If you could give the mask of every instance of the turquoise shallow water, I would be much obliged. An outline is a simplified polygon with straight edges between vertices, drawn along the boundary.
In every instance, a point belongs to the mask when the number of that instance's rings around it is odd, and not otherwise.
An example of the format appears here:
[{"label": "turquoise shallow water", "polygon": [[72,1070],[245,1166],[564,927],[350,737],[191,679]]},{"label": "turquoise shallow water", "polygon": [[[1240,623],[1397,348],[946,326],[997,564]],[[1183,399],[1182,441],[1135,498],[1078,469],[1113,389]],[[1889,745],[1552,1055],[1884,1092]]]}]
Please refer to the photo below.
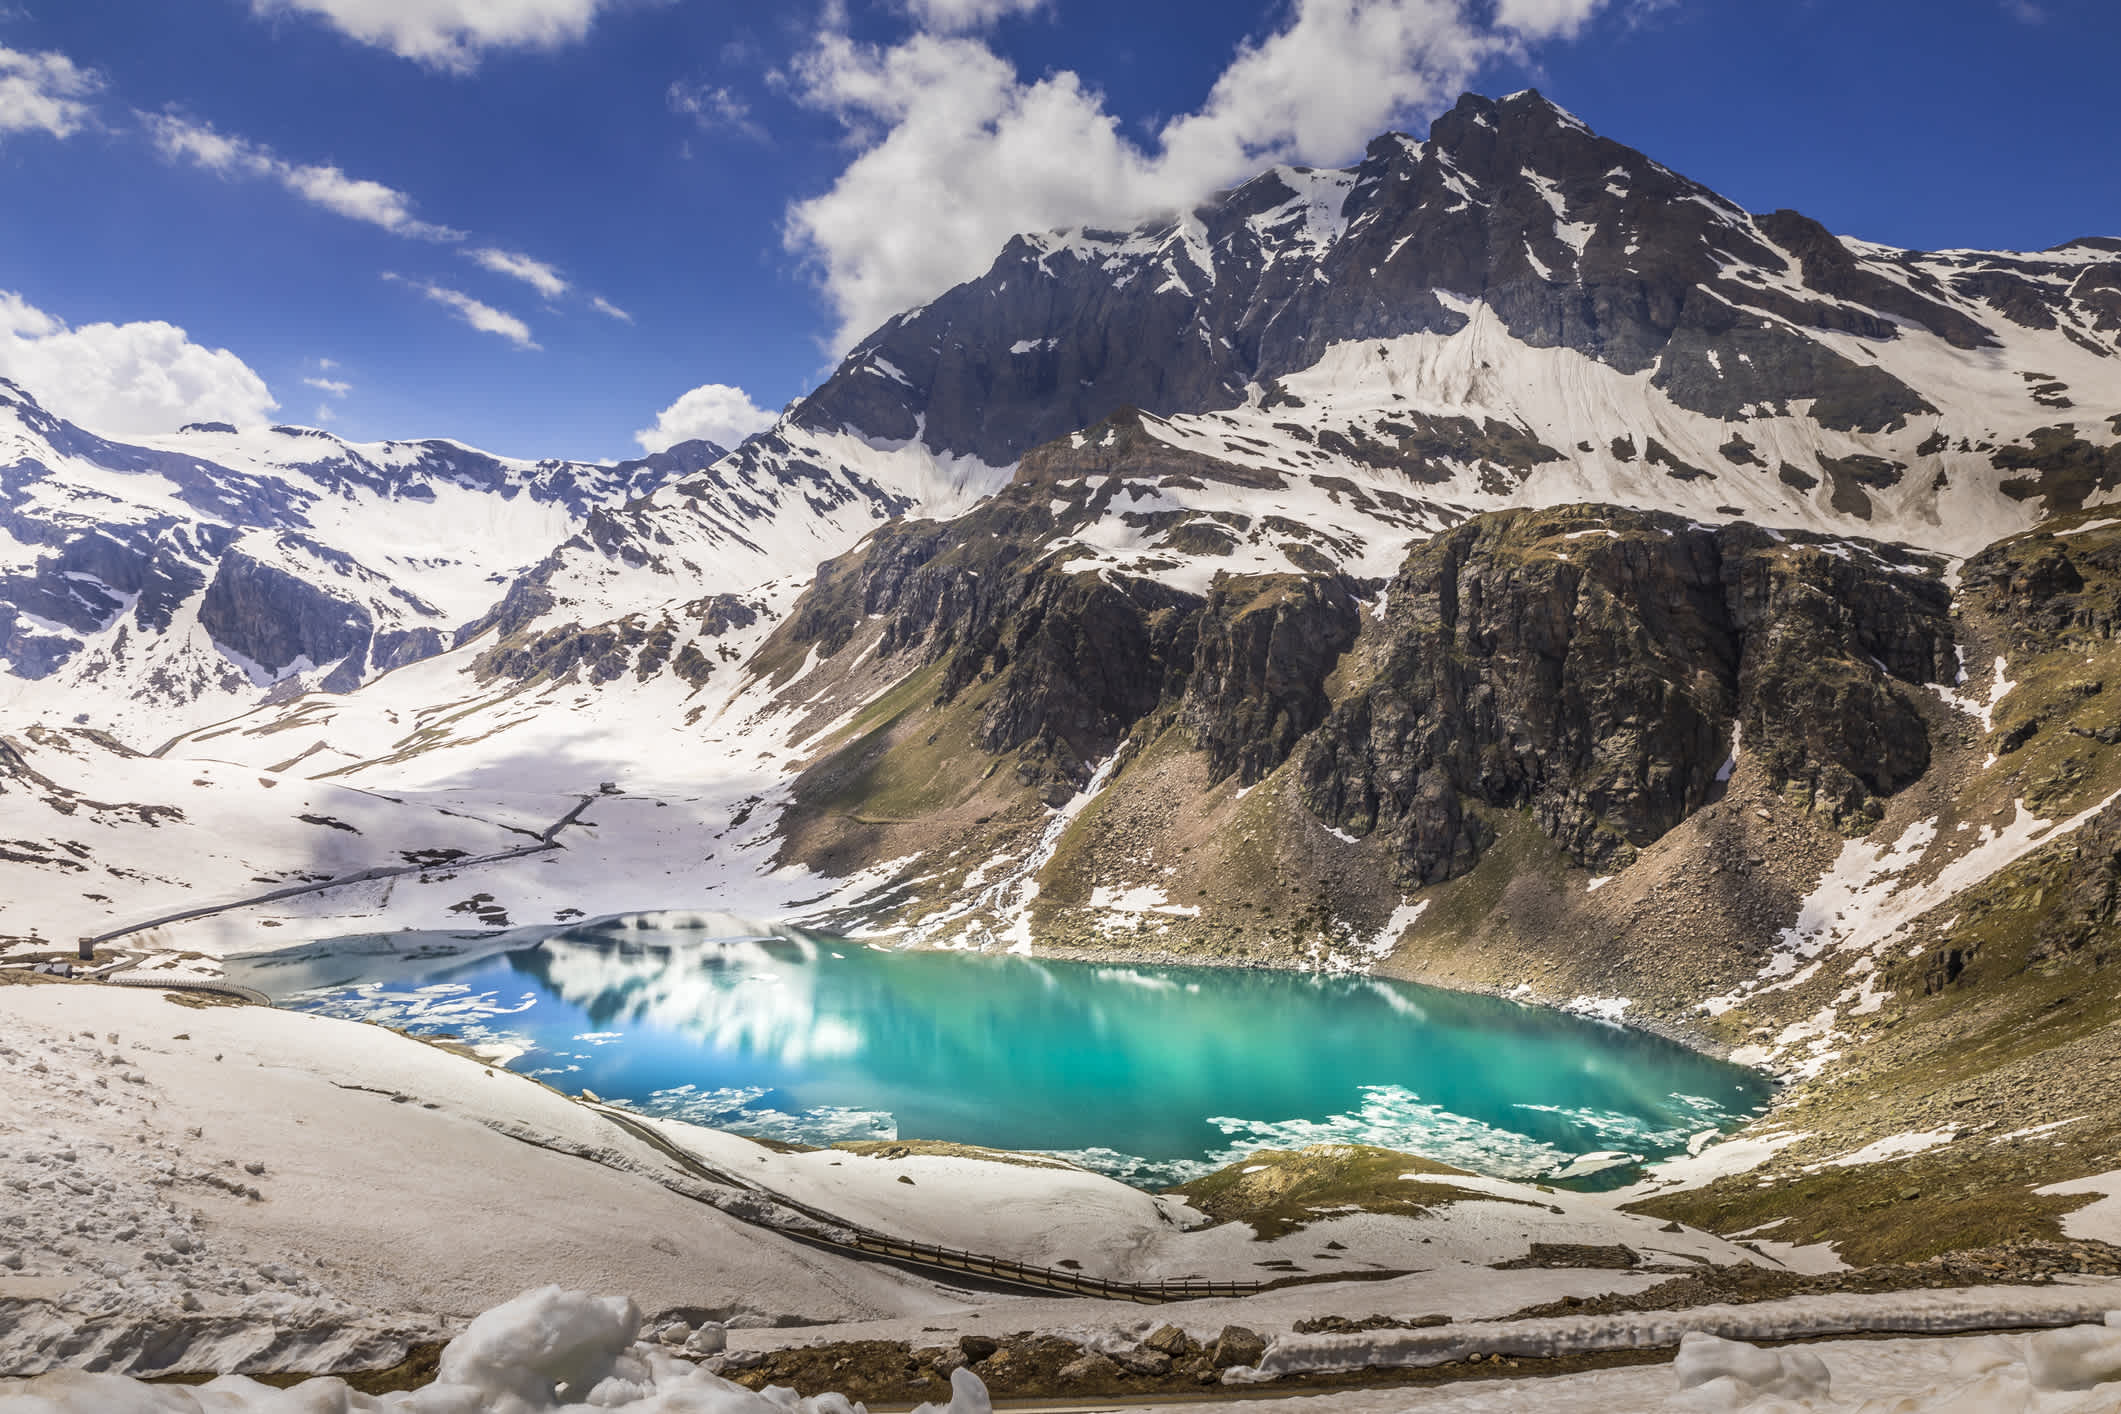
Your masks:
[{"label": "turquoise shallow water", "polygon": [[[1765,1078],[1633,1030],[1500,1000],[1365,978],[1222,969],[1101,965],[935,952],[895,953],[823,938],[728,942],[675,930],[573,935],[474,961],[404,969],[284,998],[298,1008],[523,1047],[511,1066],[571,1092],[584,1088],[653,1112],[780,1139],[822,1144],[849,1138],[923,1138],[1060,1153],[1137,1184],[1168,1184],[1262,1148],[1332,1141],[1384,1144],[1504,1177],[1544,1176],[1584,1153],[1619,1151],[1650,1161],[1683,1150],[1691,1136],[1745,1119],[1769,1096]],[[272,988],[269,969],[246,980]]]}]

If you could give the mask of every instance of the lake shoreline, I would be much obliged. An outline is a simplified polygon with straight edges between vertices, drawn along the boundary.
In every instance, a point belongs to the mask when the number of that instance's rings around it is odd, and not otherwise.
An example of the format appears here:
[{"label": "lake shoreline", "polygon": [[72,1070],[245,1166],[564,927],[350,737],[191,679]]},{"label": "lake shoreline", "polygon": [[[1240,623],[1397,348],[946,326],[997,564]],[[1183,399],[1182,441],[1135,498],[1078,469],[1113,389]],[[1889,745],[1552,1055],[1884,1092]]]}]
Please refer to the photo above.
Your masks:
[{"label": "lake shoreline", "polygon": [[[741,939],[694,930],[598,929],[512,942],[509,953],[476,942],[444,957],[424,938],[399,960],[358,939],[369,964],[348,973],[317,945],[272,985],[270,966],[245,974],[303,1010],[448,1036],[538,1078],[693,1122],[788,1142],[821,1145],[852,1138],[945,1140],[1016,1152],[1056,1154],[1149,1190],[1231,1163],[1238,1150],[1343,1141],[1409,1150],[1478,1172],[1546,1181],[1585,1160],[1625,1154],[1651,1164],[1681,1153],[1705,1131],[1735,1132],[1775,1098],[1765,1076],[1645,1030],[1503,996],[1354,972],[1208,965],[1196,959],[906,948],[806,932]],[[974,1074],[1007,1104],[971,1099],[963,1081]]]}]

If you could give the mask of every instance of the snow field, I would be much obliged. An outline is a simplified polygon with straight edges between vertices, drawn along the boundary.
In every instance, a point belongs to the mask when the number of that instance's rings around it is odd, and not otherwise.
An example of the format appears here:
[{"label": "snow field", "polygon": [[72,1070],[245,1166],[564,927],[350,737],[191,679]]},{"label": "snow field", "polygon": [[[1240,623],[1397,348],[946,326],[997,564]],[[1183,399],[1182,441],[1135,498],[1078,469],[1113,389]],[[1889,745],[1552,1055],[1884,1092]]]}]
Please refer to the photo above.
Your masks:
[{"label": "snow field", "polygon": [[249,1007],[183,1007],[151,992],[48,983],[0,987],[0,1196],[11,1219],[0,1239],[0,1369],[35,1371],[69,1363],[139,1371],[234,1367],[270,1353],[276,1367],[310,1370],[393,1363],[408,1341],[444,1335],[477,1312],[541,1282],[631,1291],[652,1310],[696,1308],[733,1322],[862,1320],[950,1308],[931,1286],[897,1271],[794,1245],[683,1196],[691,1180],[663,1155],[541,1084],[372,1026]]}]

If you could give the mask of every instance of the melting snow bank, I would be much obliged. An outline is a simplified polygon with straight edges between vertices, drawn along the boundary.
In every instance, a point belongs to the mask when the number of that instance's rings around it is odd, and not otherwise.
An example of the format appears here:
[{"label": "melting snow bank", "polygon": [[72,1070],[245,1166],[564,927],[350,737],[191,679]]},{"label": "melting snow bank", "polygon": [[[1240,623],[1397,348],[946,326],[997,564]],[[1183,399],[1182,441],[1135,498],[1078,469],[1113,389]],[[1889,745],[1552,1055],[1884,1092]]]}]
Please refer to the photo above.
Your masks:
[{"label": "melting snow bank", "polygon": [[[2121,1407],[2121,1311],[2105,1319],[2014,1339],[1996,1336],[1954,1341],[1897,1341],[1768,1350],[1692,1328],[1682,1333],[1670,1367],[1646,1367],[1538,1380],[1470,1381],[1443,1389],[1383,1389],[1306,1399],[1306,1407],[1334,1414],[1521,1410],[1534,1404],[1551,1414],[1643,1414],[1654,1409],[1789,1414],[1858,1408],[1883,1414],[2089,1414]],[[285,1391],[233,1374],[194,1388],[148,1385],[123,1376],[63,1370],[27,1380],[0,1380],[0,1414],[357,1414],[361,1411],[404,1411],[408,1414],[539,1414],[543,1411],[611,1411],[615,1414],[865,1414],[864,1407],[834,1392],[803,1399],[784,1387],[753,1392],[718,1376],[713,1355],[701,1364],[641,1340],[642,1316],[633,1301],[547,1286],[484,1313],[443,1350],[435,1382],[415,1391],[365,1396],[335,1378],[319,1377]],[[921,1405],[914,1414],[992,1414],[988,1391],[971,1369],[957,1369],[947,1405]],[[716,1342],[696,1340],[685,1349],[707,1351]],[[1495,1353],[1520,1353],[1490,1340]]]},{"label": "melting snow bank", "polygon": [[[365,1397],[334,1377],[314,1378],[287,1392],[240,1376],[223,1376],[195,1389],[145,1384],[123,1376],[63,1370],[24,1381],[0,1379],[0,1414],[349,1414],[353,1411],[398,1410],[421,1414],[531,1414],[535,1411],[595,1409],[620,1414],[852,1414],[862,1408],[833,1393],[803,1400],[784,1388],[756,1394],[664,1349],[640,1343],[642,1315],[628,1298],[594,1296],[548,1285],[484,1313],[442,1351],[436,1381],[416,1391]],[[978,1379],[962,1368],[952,1376],[953,1399],[945,1406],[921,1405],[926,1414],[990,1414],[987,1393]]]},{"label": "melting snow bank", "polygon": [[[1881,1332],[1943,1334],[2043,1327],[2103,1319],[2115,1296],[2111,1286],[2103,1284],[1908,1292],[1887,1297],[1869,1293],[1831,1294],[1744,1305],[1710,1305],[1689,1310],[1471,1323],[1412,1330],[1389,1329],[1349,1334],[1290,1334],[1277,1338],[1258,1365],[1225,1372],[1226,1383],[1254,1383],[1293,1374],[1436,1366],[1476,1355],[1551,1358],[1607,1351],[1669,1347],[1706,1334],[1729,1340],[1798,1340]],[[2121,1329],[2111,1333],[2113,1370],[2121,1378]]]},{"label": "melting snow bank", "polygon": [[[1370,1389],[1314,1396],[1302,1402],[1307,1414],[1524,1414],[1704,1414],[1709,1411],[1779,1414],[2098,1414],[2121,1408],[2121,1330],[2091,1324],[2020,1337],[1855,1341],[1769,1350],[1700,1333],[1687,1335],[1671,1365],[1651,1365],[1534,1379],[1464,1380],[1441,1387]],[[1146,1409],[1137,1414],[1236,1414],[1259,1408],[1256,1403]]]}]

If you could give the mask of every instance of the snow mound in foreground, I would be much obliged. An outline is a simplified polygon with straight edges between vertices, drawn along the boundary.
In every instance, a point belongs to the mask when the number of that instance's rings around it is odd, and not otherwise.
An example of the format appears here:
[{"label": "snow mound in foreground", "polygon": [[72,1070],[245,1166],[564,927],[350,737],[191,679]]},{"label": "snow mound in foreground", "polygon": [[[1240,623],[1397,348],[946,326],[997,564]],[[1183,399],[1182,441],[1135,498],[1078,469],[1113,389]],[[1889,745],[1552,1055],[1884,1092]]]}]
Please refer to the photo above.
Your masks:
[{"label": "snow mound in foreground", "polygon": [[1830,1376],[1825,1363],[1815,1354],[1800,1348],[1774,1351],[1696,1331],[1684,1335],[1673,1369],[1681,1394],[1693,1393],[1692,1402],[1710,1407],[1742,1408],[1765,1397],[1798,1402],[1799,1409],[1829,1396]]},{"label": "snow mound in foreground", "polygon": [[[336,1378],[315,1378],[284,1392],[242,1376],[224,1376],[194,1388],[150,1385],[122,1376],[62,1370],[27,1380],[0,1380],[0,1414],[353,1414],[357,1411],[402,1411],[406,1414],[541,1414],[545,1411],[593,1411],[597,1414],[864,1414],[839,1393],[800,1400],[788,1389],[754,1393],[660,1349],[637,1343],[642,1317],[632,1301],[548,1287],[529,1292],[481,1315],[443,1350],[435,1383],[414,1392],[364,1396]],[[952,1375],[953,1398],[946,1406],[924,1406],[915,1414],[991,1414],[984,1384],[961,1368]]]}]

